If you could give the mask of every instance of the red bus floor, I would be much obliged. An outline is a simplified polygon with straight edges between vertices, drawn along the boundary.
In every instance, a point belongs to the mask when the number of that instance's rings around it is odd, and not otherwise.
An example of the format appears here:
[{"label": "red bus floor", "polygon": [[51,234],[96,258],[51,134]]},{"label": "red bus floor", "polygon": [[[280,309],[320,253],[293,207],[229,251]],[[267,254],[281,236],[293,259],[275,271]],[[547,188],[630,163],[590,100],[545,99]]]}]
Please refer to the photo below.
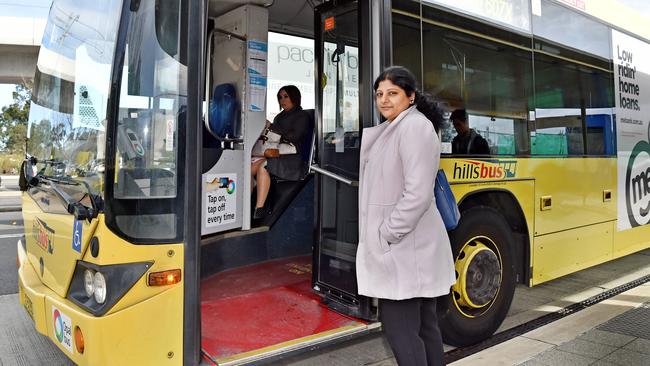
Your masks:
[{"label": "red bus floor", "polygon": [[201,308],[202,312],[202,349],[214,359],[218,359],[256,350],[343,327],[362,323],[356,319],[344,316],[333,311],[321,304],[319,296],[315,294],[311,288],[311,256],[303,256],[276,260],[225,271],[202,280]]}]

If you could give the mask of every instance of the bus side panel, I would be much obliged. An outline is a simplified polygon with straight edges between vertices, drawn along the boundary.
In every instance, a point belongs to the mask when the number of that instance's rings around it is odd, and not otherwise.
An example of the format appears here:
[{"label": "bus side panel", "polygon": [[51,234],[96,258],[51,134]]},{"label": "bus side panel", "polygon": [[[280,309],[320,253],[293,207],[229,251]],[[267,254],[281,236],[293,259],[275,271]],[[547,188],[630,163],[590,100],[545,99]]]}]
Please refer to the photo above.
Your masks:
[{"label": "bus side panel", "polygon": [[[536,178],[535,191],[536,208],[535,219],[535,235],[544,235],[572,229],[578,227],[616,220],[616,175],[609,172],[616,172],[616,158],[543,158],[520,159],[528,165],[527,173]],[[541,204],[543,198],[550,199],[550,207],[541,208]],[[607,199],[603,198],[606,191],[611,192],[611,197]]]},{"label": "bus side panel", "polygon": [[650,247],[650,225],[647,225],[622,231],[615,231],[614,235],[613,256],[615,258],[621,257]]},{"label": "bus side panel", "polygon": [[533,249],[534,256],[532,285],[536,285],[607,261],[612,259],[612,244],[615,227],[615,221],[603,223],[536,237]]},{"label": "bus side panel", "polygon": [[458,202],[472,194],[477,194],[483,191],[504,191],[512,194],[515,198],[522,210],[528,231],[528,235],[529,243],[532,243],[533,237],[535,201],[534,202],[535,180],[502,181],[460,184],[452,184],[452,190]]}]

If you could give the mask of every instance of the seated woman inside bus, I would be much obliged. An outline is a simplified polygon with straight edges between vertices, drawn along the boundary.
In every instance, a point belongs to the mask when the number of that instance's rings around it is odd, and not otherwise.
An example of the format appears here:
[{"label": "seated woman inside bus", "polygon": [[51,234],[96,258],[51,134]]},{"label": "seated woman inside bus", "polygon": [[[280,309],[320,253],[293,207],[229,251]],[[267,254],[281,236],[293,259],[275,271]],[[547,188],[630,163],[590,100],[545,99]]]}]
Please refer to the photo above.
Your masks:
[{"label": "seated woman inside bus", "polygon": [[284,180],[298,180],[302,177],[303,163],[300,148],[308,129],[310,121],[310,115],[301,108],[301,93],[295,85],[287,85],[280,88],[277,94],[277,98],[281,111],[274,119],[272,124],[267,120],[266,127],[272,131],[280,134],[282,140],[290,142],[296,147],[298,153],[271,157],[252,157],[251,176],[256,183],[256,202],[253,219],[263,219],[266,213],[264,208],[271,184],[271,175]]}]

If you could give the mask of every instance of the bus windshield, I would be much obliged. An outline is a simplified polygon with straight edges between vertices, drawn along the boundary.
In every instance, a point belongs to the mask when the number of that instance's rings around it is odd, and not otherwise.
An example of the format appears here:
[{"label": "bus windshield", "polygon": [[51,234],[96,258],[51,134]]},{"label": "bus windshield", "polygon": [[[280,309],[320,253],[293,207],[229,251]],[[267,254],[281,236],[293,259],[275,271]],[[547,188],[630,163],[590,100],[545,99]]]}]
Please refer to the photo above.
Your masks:
[{"label": "bus windshield", "polygon": [[106,136],[106,117],[111,68],[122,1],[112,0],[99,2],[57,1],[51,9],[41,48],[35,76],[28,130],[28,153],[46,164],[39,168],[42,176],[73,177],[86,181],[100,193],[103,185],[104,151]]}]

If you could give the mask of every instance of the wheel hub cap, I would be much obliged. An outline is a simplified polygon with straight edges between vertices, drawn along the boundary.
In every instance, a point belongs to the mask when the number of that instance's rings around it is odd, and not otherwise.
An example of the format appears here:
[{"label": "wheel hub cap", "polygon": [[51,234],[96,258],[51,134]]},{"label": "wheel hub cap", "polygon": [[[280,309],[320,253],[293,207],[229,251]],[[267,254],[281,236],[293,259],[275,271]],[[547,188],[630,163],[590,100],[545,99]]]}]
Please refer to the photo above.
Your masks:
[{"label": "wheel hub cap", "polygon": [[462,249],[456,261],[455,266],[458,277],[456,284],[452,288],[455,294],[456,302],[462,306],[477,309],[484,307],[490,303],[496,296],[500,286],[502,274],[502,268],[498,255],[490,248],[482,243],[478,238],[467,243]]}]

